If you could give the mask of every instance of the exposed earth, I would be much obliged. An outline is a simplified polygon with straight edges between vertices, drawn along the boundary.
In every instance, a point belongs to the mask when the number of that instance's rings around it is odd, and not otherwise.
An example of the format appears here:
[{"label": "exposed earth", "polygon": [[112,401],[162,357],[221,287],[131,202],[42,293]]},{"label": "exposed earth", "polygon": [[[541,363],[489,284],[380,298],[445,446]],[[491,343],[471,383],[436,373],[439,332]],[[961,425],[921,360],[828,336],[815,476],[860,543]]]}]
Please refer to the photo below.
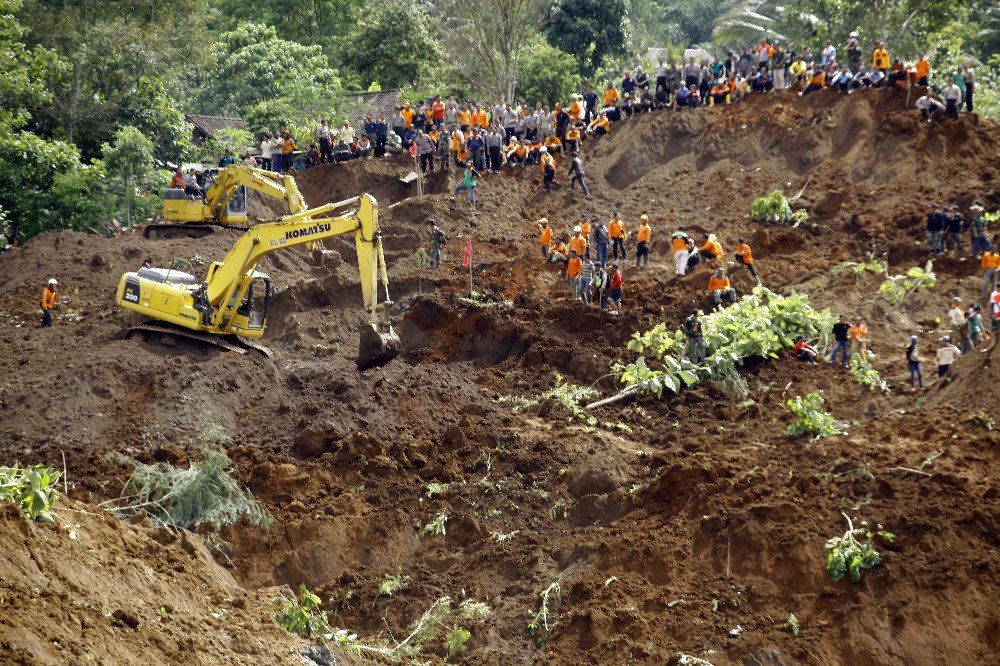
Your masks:
[{"label": "exposed earth", "polygon": [[[684,653],[718,665],[1000,664],[1000,448],[978,412],[1000,419],[993,351],[961,357],[952,380],[917,394],[906,389],[904,343],[920,332],[925,359],[932,359],[950,295],[977,300],[981,273],[974,258],[935,260],[937,286],[912,296],[900,312],[876,297],[881,277],[833,276],[831,266],[875,255],[895,274],[927,262],[922,219],[929,201],[1000,207],[1000,127],[968,114],[956,123],[923,124],[895,90],[862,90],[853,95],[755,96],[742,105],[629,119],[584,148],[591,198],[567,191],[564,159],[558,162],[563,187],[546,196],[537,167],[482,178],[476,209],[449,194],[457,176],[431,176],[423,199],[398,179],[413,167],[405,158],[321,167],[299,175],[299,186],[310,206],[372,192],[379,200],[401,357],[360,374],[353,363],[362,311],[352,239],[338,239],[322,259],[297,250],[271,255],[264,267],[281,288],[265,339],[271,357],[121,339],[135,318],[113,302],[121,273],[183,257],[195,265],[223,256],[239,232],[220,230],[203,239],[145,240],[139,228],[112,238],[69,232],[41,236],[0,258],[1,461],[66,465],[69,493],[54,525],[36,524],[9,507],[0,512],[0,663],[37,664],[301,663],[305,642],[275,626],[268,605],[282,587],[304,584],[321,596],[334,624],[356,633],[366,645],[395,645],[438,597],[484,601],[492,611],[452,661],[471,664],[664,664]],[[533,397],[554,384],[556,373],[608,396],[617,390],[610,364],[636,356],[625,348],[630,336],[664,321],[676,328],[693,306],[704,306],[709,268],[675,279],[668,235],[678,225],[717,233],[728,253],[747,235],[765,285],[776,292],[805,291],[815,306],[866,317],[887,393],[871,392],[834,365],[807,366],[788,357],[747,363],[748,400],[709,384],[658,400],[650,395],[597,410],[598,427],[589,427],[553,400],[520,414],[504,396]],[[222,532],[232,551],[210,552],[195,535],[116,520],[95,506],[119,495],[130,471],[107,453],[184,466],[196,455],[206,422],[225,430],[237,476],[276,518],[269,530],[240,525]],[[625,309],[617,317],[569,300],[569,289],[538,251],[536,221],[543,216],[567,234],[582,214],[608,217],[617,210],[633,231],[642,212],[653,220],[653,257],[648,269],[625,268]],[[845,531],[842,512],[885,525],[898,539],[883,549],[884,562],[856,584],[826,577],[824,541]],[[821,389],[834,416],[851,424],[848,434],[814,442],[786,436],[786,399]],[[797,228],[749,223],[751,201],[776,188],[796,192],[811,221]],[[421,271],[415,250],[427,244],[426,218],[434,217],[449,236],[442,269]],[[53,329],[37,329],[37,295],[48,277],[58,277],[63,297]],[[542,591],[559,581],[546,641],[530,634],[526,625]],[[399,573],[410,585],[391,596],[378,596],[383,577]],[[448,516],[445,536],[420,536],[421,528],[442,512]],[[282,213],[272,202],[254,199],[250,211],[262,220]],[[437,639],[416,660],[440,664],[446,653]],[[473,239],[473,301],[461,253]],[[360,658],[336,649],[326,663],[353,663]],[[733,270],[734,287],[749,290],[749,275]],[[797,636],[787,627],[789,613],[800,620]],[[428,484],[449,484],[429,498]]]}]

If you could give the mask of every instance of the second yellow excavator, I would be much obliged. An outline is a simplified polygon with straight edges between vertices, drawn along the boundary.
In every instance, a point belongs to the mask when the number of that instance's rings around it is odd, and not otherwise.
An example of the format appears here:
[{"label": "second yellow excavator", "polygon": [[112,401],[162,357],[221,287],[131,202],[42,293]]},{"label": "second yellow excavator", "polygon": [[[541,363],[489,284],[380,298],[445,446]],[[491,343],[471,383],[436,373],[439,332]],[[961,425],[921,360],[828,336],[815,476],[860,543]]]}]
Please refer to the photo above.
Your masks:
[{"label": "second yellow excavator", "polygon": [[143,233],[146,238],[154,238],[180,236],[191,237],[202,237],[211,233],[214,227],[245,228],[249,226],[247,211],[247,188],[286,202],[292,215],[307,211],[308,207],[292,176],[268,171],[245,165],[233,165],[219,169],[210,169],[203,174],[204,197],[195,196],[182,188],[166,190],[158,222],[146,226]]},{"label": "second yellow excavator", "polygon": [[[116,296],[118,305],[150,317],[152,322],[130,329],[126,334],[167,335],[199,339],[228,349],[241,350],[241,341],[259,339],[264,335],[274,291],[270,277],[256,270],[258,263],[270,253],[351,233],[355,236],[363,304],[369,313],[367,323],[362,326],[357,364],[360,370],[382,365],[399,354],[400,340],[392,330],[386,312],[380,322],[378,296],[379,281],[385,289],[386,304],[390,304],[387,274],[379,227],[377,201],[365,193],[359,197],[310,209],[251,227],[239,239],[223,260],[211,263],[204,279],[176,270],[146,267],[121,275]],[[330,216],[336,209],[357,207],[343,216]]]}]

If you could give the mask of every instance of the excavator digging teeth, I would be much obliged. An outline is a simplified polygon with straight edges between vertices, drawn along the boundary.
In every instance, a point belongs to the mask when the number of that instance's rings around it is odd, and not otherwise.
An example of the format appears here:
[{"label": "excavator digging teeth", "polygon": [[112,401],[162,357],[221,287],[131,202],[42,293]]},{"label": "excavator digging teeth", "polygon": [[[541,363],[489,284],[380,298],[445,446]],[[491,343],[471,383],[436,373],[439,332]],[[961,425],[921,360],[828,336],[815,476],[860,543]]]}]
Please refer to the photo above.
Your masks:
[{"label": "excavator digging teeth", "polygon": [[401,352],[401,341],[390,325],[387,332],[380,332],[376,326],[371,324],[366,324],[361,327],[359,346],[359,353],[356,362],[359,371],[382,366],[394,359]]}]

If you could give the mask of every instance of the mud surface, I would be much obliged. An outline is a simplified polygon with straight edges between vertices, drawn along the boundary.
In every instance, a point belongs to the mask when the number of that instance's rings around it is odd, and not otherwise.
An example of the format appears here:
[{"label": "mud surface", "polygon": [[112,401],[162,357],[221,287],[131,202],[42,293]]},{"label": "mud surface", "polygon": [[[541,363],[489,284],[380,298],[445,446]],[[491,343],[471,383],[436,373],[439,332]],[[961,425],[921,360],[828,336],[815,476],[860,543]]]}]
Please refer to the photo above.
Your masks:
[{"label": "mud surface", "polygon": [[[119,493],[127,472],[107,459],[109,451],[182,464],[195,452],[206,419],[226,429],[239,476],[277,518],[269,531],[240,527],[223,534],[235,550],[216,564],[196,548],[180,565],[204,578],[153,576],[157,584],[184,591],[189,663],[214,663],[214,655],[277,655],[265,608],[255,601],[277,584],[319,589],[335,621],[370,642],[398,640],[438,596],[484,600],[493,611],[456,660],[465,663],[665,663],[680,651],[720,664],[988,664],[1000,653],[998,437],[974,418],[979,411],[1000,419],[992,351],[960,358],[952,381],[918,394],[904,390],[904,342],[920,332],[928,379],[949,296],[978,299],[981,273],[974,258],[936,261],[937,287],[908,299],[904,313],[891,311],[875,297],[880,277],[831,276],[832,265],[876,254],[897,274],[926,261],[922,220],[927,201],[1000,205],[1000,128],[970,115],[955,123],[926,125],[890,90],[839,97],[827,90],[804,98],[756,96],[741,106],[630,119],[584,149],[592,197],[560,190],[545,196],[537,167],[482,179],[476,209],[449,197],[446,177],[434,176],[422,201],[397,181],[411,166],[403,159],[323,167],[302,174],[299,184],[310,206],[373,191],[379,199],[402,356],[383,368],[357,373],[353,360],[363,314],[351,240],[328,243],[337,253],[320,260],[298,250],[271,256],[264,267],[281,288],[266,339],[272,358],[124,341],[120,334],[136,320],[112,301],[119,275],[142,265],[222,257],[237,235],[222,230],[203,240],[145,241],[137,231],[110,239],[68,232],[40,237],[0,259],[1,458],[68,466],[72,497],[83,509]],[[633,358],[624,346],[631,335],[664,320],[677,327],[692,306],[704,305],[708,268],[675,279],[668,234],[679,224],[717,234],[729,254],[740,234],[749,238],[765,285],[776,291],[804,290],[818,306],[867,317],[887,394],[869,392],[839,368],[778,359],[746,368],[751,400],[741,400],[710,384],[662,401],[647,397],[601,410],[592,429],[554,403],[517,415],[503,396],[532,396],[554,384],[555,372],[611,395],[610,363]],[[643,212],[653,220],[653,257],[648,269],[625,268],[625,310],[613,317],[568,300],[568,288],[538,254],[535,220],[544,215],[567,234],[581,215],[608,217],[618,210],[632,230]],[[151,663],[178,663],[177,634],[157,625],[161,640],[107,627],[99,641],[80,629],[56,582],[36,581],[28,565],[3,572],[0,646],[30,622],[37,647],[17,642],[17,660],[26,663],[76,663],[41,639],[107,650],[107,660],[139,652]],[[899,537],[859,586],[826,578],[824,542],[845,530],[841,511],[883,524]],[[92,547],[122,572],[164,569],[162,553],[134,545],[155,538],[141,528],[94,518]],[[785,437],[787,398],[823,389],[831,413],[852,424],[848,435],[810,443]],[[778,186],[802,195],[812,222],[796,229],[748,223],[750,202]],[[30,525],[5,513],[0,544],[71,558],[62,528]],[[72,592],[142,616],[140,628],[157,622],[154,602],[125,604],[110,578],[92,576]],[[527,631],[527,614],[555,580],[562,588],[549,640],[540,642]],[[426,218],[435,217],[449,236],[442,270],[420,272],[415,251],[427,242]],[[38,291],[50,275],[59,278],[63,300],[54,329],[36,329]],[[213,593],[247,600],[238,622],[212,622]],[[472,288],[498,302],[485,308],[468,301],[469,274],[460,261],[468,238],[473,240]],[[385,574],[409,575],[410,586],[391,597],[377,595]],[[446,536],[419,536],[420,529],[440,513],[448,515]],[[45,610],[26,616],[13,612],[12,600]],[[751,287],[747,274],[733,270],[737,290]],[[254,200],[257,218],[281,214]],[[790,612],[799,618],[799,635],[786,628]],[[429,498],[430,482],[449,485]]]}]

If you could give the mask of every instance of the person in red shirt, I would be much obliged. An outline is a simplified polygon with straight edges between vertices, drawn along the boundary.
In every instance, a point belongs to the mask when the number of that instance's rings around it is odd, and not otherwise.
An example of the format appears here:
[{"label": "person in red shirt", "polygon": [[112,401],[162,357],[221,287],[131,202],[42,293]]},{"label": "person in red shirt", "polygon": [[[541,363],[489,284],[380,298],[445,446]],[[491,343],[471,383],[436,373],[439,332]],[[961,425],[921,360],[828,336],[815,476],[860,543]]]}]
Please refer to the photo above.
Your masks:
[{"label": "person in red shirt", "polygon": [[609,280],[608,300],[613,304],[616,309],[610,311],[613,314],[619,314],[622,310],[621,301],[622,301],[624,278],[617,264],[612,264],[611,268],[612,274]]},{"label": "person in red shirt", "polygon": [[804,336],[800,335],[796,339],[794,347],[794,353],[797,360],[815,365],[817,364],[818,351],[806,342]]}]

